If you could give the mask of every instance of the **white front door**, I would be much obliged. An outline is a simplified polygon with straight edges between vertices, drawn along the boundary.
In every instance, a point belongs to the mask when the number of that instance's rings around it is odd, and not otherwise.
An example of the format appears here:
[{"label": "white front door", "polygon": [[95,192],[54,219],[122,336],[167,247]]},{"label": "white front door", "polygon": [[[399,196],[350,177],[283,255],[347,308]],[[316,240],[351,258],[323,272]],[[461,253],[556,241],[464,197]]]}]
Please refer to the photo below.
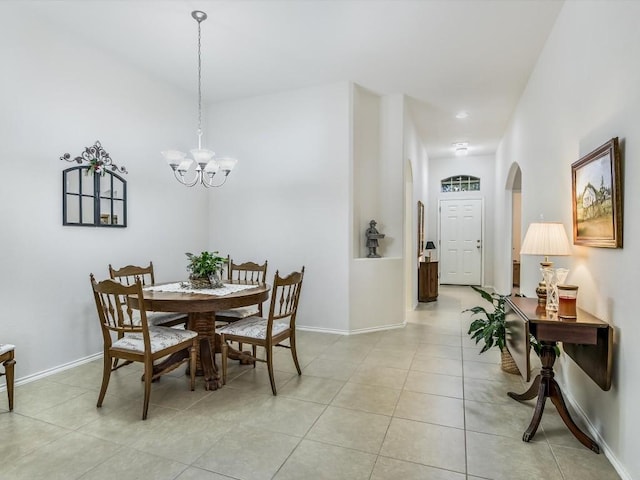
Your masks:
[{"label": "white front door", "polygon": [[440,200],[440,283],[445,284],[470,285],[481,285],[482,247],[482,199],[460,199],[456,200]]}]

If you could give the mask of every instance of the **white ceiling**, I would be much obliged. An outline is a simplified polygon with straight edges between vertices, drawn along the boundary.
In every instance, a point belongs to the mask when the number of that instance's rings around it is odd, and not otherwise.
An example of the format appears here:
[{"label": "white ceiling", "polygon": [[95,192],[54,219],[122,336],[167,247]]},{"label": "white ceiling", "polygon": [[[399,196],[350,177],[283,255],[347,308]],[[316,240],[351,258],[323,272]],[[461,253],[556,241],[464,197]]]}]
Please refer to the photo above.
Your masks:
[{"label": "white ceiling", "polygon": [[[203,91],[206,101],[218,101],[259,95],[340,81],[352,81],[380,94],[404,93],[411,99],[411,110],[422,134],[430,158],[451,156],[453,142],[470,141],[470,154],[492,154],[495,149],[562,5],[562,1],[544,0],[319,0],[99,1],[23,1],[20,5],[84,42],[91,43],[181,88],[195,93],[197,89],[196,49],[197,25],[189,13],[198,8],[210,16],[202,25]],[[469,118],[459,121],[454,115],[461,110],[469,111]]]}]

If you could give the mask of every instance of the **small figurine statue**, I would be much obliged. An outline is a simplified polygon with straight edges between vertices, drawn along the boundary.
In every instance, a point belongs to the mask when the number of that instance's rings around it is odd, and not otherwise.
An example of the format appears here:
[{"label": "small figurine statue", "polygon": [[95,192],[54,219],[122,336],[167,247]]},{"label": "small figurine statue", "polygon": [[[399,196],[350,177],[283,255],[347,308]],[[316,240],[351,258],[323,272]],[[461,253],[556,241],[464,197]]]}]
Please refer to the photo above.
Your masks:
[{"label": "small figurine statue", "polygon": [[375,227],[377,223],[375,220],[371,220],[368,228],[365,233],[367,239],[366,246],[369,250],[367,258],[380,258],[380,255],[377,254],[376,250],[378,246],[378,240],[384,238],[386,234],[380,234]]}]

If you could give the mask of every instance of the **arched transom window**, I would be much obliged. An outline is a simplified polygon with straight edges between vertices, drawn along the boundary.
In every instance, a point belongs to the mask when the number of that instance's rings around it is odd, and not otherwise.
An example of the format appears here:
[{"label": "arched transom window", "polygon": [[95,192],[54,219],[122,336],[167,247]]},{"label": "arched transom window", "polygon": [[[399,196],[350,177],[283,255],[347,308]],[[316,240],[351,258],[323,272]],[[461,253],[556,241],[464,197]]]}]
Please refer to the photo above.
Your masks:
[{"label": "arched transom window", "polygon": [[441,180],[441,192],[445,193],[467,191],[480,191],[480,180],[478,177],[467,175],[457,175],[450,177]]}]

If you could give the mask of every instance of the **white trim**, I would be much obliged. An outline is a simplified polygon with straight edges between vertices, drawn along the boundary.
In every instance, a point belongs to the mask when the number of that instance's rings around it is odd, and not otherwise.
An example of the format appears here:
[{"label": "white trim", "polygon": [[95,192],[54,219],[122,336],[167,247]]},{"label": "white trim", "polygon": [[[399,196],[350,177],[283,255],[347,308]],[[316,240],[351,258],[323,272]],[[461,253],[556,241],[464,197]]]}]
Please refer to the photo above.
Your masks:
[{"label": "white trim", "polygon": [[342,335],[348,336],[349,335],[354,335],[379,331],[391,330],[405,327],[407,322],[405,320],[401,323],[375,327],[366,328],[354,330],[344,330],[321,328],[316,327],[296,326],[296,330],[303,331],[315,332],[320,333],[326,333]]},{"label": "white trim", "polygon": [[[61,365],[36,373],[16,380],[15,386],[26,384],[61,372],[95,360],[103,357],[103,351],[62,365]],[[6,390],[6,384],[4,387],[0,387],[0,391]],[[15,362],[18,363],[19,359]]]},{"label": "white trim", "polygon": [[570,394],[568,390],[563,389],[563,394],[566,403],[570,405],[576,413],[584,422],[589,432],[588,432],[598,445],[603,453],[610,462],[622,480],[633,480],[629,473],[625,469],[623,465],[617,458],[612,450],[605,441],[579,404],[576,401],[574,397]]}]

